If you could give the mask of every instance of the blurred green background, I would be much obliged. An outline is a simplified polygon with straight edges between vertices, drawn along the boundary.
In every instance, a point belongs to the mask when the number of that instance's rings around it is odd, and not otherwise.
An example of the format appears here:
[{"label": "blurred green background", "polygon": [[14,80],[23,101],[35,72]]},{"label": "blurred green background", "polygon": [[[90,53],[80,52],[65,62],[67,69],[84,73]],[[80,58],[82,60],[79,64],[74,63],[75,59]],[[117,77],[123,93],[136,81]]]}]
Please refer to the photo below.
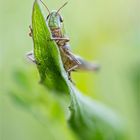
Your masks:
[{"label": "blurred green background", "polygon": [[[75,73],[72,75],[77,87],[87,95],[104,103],[110,107],[122,117],[127,130],[127,134],[130,140],[136,140],[140,139],[139,133],[140,129],[139,113],[140,99],[140,49],[140,4],[139,0],[120,0],[116,1],[108,0],[85,0],[81,1],[77,0],[70,0],[68,5],[60,12],[64,18],[65,28],[71,40],[72,51],[84,57],[88,60],[97,60],[101,65],[101,70],[97,73]],[[29,31],[28,27],[31,23],[31,17],[33,0],[26,0],[22,1],[14,0],[11,1],[7,0],[3,1],[1,0],[0,3],[0,139],[3,140],[39,140],[37,139],[46,140],[72,140],[77,138],[67,125],[65,116],[69,100],[65,96],[62,98],[57,95],[52,95],[41,86],[38,84],[39,80],[39,76],[36,67],[27,60],[25,54],[33,48],[32,40],[28,35]],[[58,9],[65,1],[63,0],[44,0],[50,9]],[[44,14],[48,14],[47,13],[44,9]]]}]

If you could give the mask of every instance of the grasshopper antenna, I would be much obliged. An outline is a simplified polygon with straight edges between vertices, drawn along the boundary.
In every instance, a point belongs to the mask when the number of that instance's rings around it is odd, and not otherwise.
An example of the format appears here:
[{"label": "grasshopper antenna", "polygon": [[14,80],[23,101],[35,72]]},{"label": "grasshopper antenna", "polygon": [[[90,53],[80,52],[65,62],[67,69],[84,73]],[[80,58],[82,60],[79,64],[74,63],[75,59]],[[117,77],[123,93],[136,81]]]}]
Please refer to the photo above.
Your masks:
[{"label": "grasshopper antenna", "polygon": [[68,4],[68,1],[64,3],[57,11],[57,13],[66,5]]},{"label": "grasshopper antenna", "polygon": [[50,15],[50,11],[45,3],[41,0],[40,1],[46,8]]}]

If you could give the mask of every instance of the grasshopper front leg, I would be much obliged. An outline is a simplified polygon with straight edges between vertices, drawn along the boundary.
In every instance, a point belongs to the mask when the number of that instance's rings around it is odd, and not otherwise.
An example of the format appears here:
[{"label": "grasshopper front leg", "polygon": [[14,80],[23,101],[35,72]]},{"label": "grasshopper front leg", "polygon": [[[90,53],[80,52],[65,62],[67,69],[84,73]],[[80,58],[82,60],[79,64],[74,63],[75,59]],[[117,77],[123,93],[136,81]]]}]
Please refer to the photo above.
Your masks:
[{"label": "grasshopper front leg", "polygon": [[65,42],[69,42],[71,40],[68,38],[63,37],[65,38],[53,37],[51,37],[51,40],[55,40],[56,42],[56,40],[60,41],[61,40]]},{"label": "grasshopper front leg", "polygon": [[30,33],[29,31],[29,36],[32,37],[33,35],[33,30],[31,26],[32,25],[29,25]]}]

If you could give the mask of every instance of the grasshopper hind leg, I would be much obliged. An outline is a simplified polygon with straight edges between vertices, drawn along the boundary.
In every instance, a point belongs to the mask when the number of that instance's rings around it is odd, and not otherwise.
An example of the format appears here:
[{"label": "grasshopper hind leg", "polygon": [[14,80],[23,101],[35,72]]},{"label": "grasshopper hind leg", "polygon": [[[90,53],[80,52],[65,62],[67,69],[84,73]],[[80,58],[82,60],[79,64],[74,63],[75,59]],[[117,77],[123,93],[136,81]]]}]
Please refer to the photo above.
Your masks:
[{"label": "grasshopper hind leg", "polygon": [[67,58],[68,58],[65,64],[64,65],[65,68],[68,75],[68,78],[71,82],[72,83],[75,85],[75,84],[72,79],[71,76],[71,72],[76,70],[77,67],[78,69],[79,63],[76,63],[78,62],[72,59],[71,61],[68,56]]},{"label": "grasshopper hind leg", "polygon": [[75,85],[75,81],[74,83],[71,77],[71,72],[67,72],[68,74],[68,79],[71,83]]},{"label": "grasshopper hind leg", "polygon": [[75,65],[66,71],[70,72],[75,70],[79,65],[78,63],[77,65]]}]

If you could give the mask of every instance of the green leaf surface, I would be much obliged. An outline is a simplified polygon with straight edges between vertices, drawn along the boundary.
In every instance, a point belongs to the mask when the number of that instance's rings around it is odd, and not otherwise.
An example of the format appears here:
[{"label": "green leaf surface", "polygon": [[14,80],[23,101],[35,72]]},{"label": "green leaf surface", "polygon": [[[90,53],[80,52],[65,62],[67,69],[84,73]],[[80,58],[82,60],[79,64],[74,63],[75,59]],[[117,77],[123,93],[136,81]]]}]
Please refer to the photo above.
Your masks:
[{"label": "green leaf surface", "polygon": [[120,120],[116,114],[110,109],[100,102],[93,100],[92,100],[88,97],[84,96],[75,88],[73,88],[72,98],[72,102],[70,108],[71,112],[71,116],[69,120],[69,123],[73,130],[77,133],[81,140],[86,140],[84,139],[91,140],[124,140],[126,139],[124,134],[123,125],[122,125]]},{"label": "green leaf surface", "polygon": [[34,50],[35,58],[37,62],[37,66],[41,79],[41,83],[51,91],[55,91],[57,93],[61,92],[64,93],[69,93],[71,97],[71,104],[69,108],[70,108],[71,115],[69,119],[69,124],[74,131],[80,139],[87,140],[123,140],[125,139],[123,135],[123,130],[121,126],[120,120],[111,110],[106,107],[101,103],[92,100],[87,97],[83,96],[68,79],[62,63],[60,55],[59,50],[55,42],[50,40],[51,36],[50,31],[47,25],[40,9],[38,1],[36,0],[34,4],[33,11],[32,20],[33,32]]},{"label": "green leaf surface", "polygon": [[67,91],[68,93],[68,87],[66,83],[67,76],[62,65],[62,63],[60,60],[60,56],[59,51],[57,47],[55,42],[51,40],[51,36],[50,31],[42,14],[40,8],[38,4],[38,1],[35,1],[33,9],[32,20],[33,35],[34,47],[34,53],[37,64],[38,69],[41,79],[41,83],[42,83],[48,88],[52,90],[54,90],[66,93]]}]

